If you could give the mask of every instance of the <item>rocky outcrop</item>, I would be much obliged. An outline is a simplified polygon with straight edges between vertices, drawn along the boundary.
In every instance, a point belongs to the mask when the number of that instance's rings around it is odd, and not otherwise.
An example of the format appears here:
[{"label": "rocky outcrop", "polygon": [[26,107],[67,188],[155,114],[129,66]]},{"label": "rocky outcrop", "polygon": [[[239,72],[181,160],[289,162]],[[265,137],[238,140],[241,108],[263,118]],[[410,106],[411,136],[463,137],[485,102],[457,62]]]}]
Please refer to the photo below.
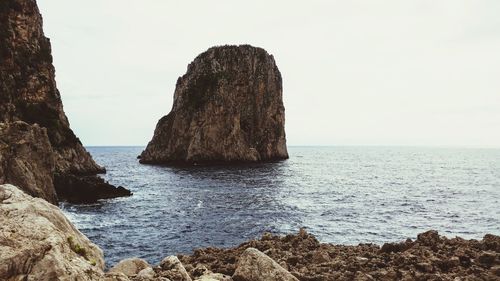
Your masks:
[{"label": "rocky outcrop", "polygon": [[13,185],[0,185],[0,280],[102,280],[104,264],[102,251],[75,228],[58,208],[42,199],[29,196]]},{"label": "rocky outcrop", "polygon": [[52,176],[55,169],[55,163],[53,155],[53,151],[47,135],[46,129],[36,125],[30,125],[21,121],[17,121],[9,123],[0,123],[0,184],[5,183],[10,183],[20,187],[24,191],[32,196],[42,198],[54,204],[57,204],[57,196],[53,184],[53,180]]},{"label": "rocky outcrop", "polygon": [[55,154],[56,172],[61,173],[71,172],[81,174],[94,174],[105,170],[97,165],[70,128],[68,120],[64,112],[60,94],[56,86],[55,77],[55,70],[52,63],[51,47],[49,39],[44,36],[42,25],[42,18],[34,0],[2,0],[0,6],[0,121],[9,122],[21,120],[30,124],[36,123],[43,127],[47,128],[47,134]]},{"label": "rocky outcrop", "polygon": [[[210,248],[196,250],[192,256],[178,256],[186,268],[195,268],[201,264],[205,266],[211,271],[233,276],[233,280],[237,280],[242,276],[254,276],[254,280],[267,280],[257,275],[264,267],[247,266],[248,264],[257,265],[255,261],[260,259],[260,254],[245,254],[248,248],[255,248],[268,256],[278,264],[301,281],[322,280],[479,280],[500,280],[500,236],[488,234],[481,240],[466,240],[458,237],[450,239],[439,235],[436,231],[430,231],[420,234],[415,241],[409,240],[397,243],[386,244],[381,247],[373,244],[361,244],[357,246],[350,246],[320,243],[313,235],[308,234],[305,230],[301,230],[297,235],[288,235],[283,237],[266,234],[259,240],[248,241],[235,248],[227,249]],[[248,269],[243,270],[242,265]]]},{"label": "rocky outcrop", "polygon": [[174,95],[173,107],[170,113],[159,120],[152,139],[140,157],[140,163],[184,163],[249,162],[275,160],[288,158],[284,126],[285,118],[282,97],[282,79],[273,57],[263,49],[245,45],[231,46],[214,47],[201,54],[188,66],[187,73],[178,79]]},{"label": "rocky outcrop", "polygon": [[[92,175],[106,171],[97,165],[70,128],[55,81],[55,72],[52,61],[50,40],[43,35],[42,19],[35,0],[1,0],[0,5],[0,119],[2,135],[0,137],[0,164],[3,170],[0,174],[0,183],[9,183],[16,184],[31,195],[43,198],[52,203],[58,202],[53,182],[56,176],[56,183],[65,182],[67,175]],[[123,189],[108,189],[92,195],[104,194],[104,198],[124,196]],[[89,182],[88,187],[79,183],[79,193],[94,193],[96,185],[92,182],[82,178],[82,182]],[[56,186],[57,189],[75,190],[74,186]],[[20,121],[32,125],[32,129],[28,129],[28,125],[20,125]],[[65,199],[66,194],[62,194],[61,198]],[[114,192],[114,196],[109,195]]]}]

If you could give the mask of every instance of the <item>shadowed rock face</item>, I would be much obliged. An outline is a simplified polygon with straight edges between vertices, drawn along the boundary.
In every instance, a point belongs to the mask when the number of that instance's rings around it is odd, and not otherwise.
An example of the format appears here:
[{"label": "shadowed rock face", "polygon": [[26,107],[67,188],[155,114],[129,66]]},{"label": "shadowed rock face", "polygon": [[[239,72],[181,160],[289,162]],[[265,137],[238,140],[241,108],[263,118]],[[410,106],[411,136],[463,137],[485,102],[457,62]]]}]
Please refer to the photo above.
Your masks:
[{"label": "shadowed rock face", "polygon": [[44,36],[41,17],[35,0],[1,0],[0,5],[0,122],[24,121],[30,124],[36,123],[43,127],[47,128],[47,135],[54,151],[56,173],[94,174],[100,172],[104,172],[103,168],[96,164],[70,128],[68,120],[64,112],[60,94],[56,87],[54,68],[52,64],[51,47],[49,39]]},{"label": "shadowed rock face", "polygon": [[282,97],[282,79],[273,57],[263,49],[245,45],[240,46],[230,46],[214,47],[199,55],[188,67],[187,73],[178,79],[174,96],[173,108],[169,114],[160,119],[156,127],[153,138],[140,156],[140,163],[202,163],[225,162],[249,162],[288,159],[284,126],[285,118]]},{"label": "shadowed rock face", "polygon": [[22,187],[25,192],[32,196],[43,198],[49,202],[55,204],[57,203],[57,197],[56,192],[53,186],[53,176],[55,165],[52,148],[48,139],[46,129],[36,125],[31,125],[21,121],[7,123],[0,123],[0,183],[11,183]]}]

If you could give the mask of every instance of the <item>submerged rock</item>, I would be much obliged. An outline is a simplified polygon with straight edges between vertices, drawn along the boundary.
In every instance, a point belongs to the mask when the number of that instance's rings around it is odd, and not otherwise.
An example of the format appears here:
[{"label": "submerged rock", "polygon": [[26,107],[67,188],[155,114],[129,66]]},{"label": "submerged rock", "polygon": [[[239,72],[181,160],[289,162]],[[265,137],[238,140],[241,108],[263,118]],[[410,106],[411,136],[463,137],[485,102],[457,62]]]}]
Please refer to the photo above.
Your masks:
[{"label": "submerged rock", "polygon": [[42,198],[53,204],[57,204],[57,196],[54,188],[52,175],[54,174],[55,164],[52,148],[48,139],[46,129],[36,125],[31,125],[21,121],[16,121],[9,123],[0,123],[0,184],[5,183],[10,183],[16,185],[31,196]]},{"label": "submerged rock", "polygon": [[32,197],[23,192],[14,185],[0,185],[0,280],[102,280],[104,264],[102,251],[86,237],[76,229],[58,208],[42,199]]},{"label": "submerged rock", "polygon": [[152,139],[140,157],[140,163],[194,163],[233,162],[250,162],[276,160],[288,158],[284,126],[285,120],[282,96],[282,79],[273,57],[263,49],[245,45],[231,46],[214,47],[199,55],[188,67],[187,73],[178,79],[175,90],[173,107],[170,113],[159,120]]}]

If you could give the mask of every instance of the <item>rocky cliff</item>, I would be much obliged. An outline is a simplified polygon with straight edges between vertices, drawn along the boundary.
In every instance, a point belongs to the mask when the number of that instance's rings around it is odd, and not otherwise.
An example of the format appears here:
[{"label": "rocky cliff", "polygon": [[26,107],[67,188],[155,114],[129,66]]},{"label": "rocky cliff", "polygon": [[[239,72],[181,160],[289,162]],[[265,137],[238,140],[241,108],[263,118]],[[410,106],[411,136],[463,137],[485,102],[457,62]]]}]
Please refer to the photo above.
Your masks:
[{"label": "rocky cliff", "polygon": [[237,161],[248,162],[276,160],[288,158],[284,128],[285,118],[282,97],[282,79],[274,58],[263,49],[245,45],[231,46],[214,47],[201,54],[188,66],[187,73],[178,79],[174,95],[173,107],[170,113],[159,120],[152,139],[140,157],[140,163],[193,163]]},{"label": "rocky cliff", "polygon": [[42,18],[34,0],[1,0],[0,6],[0,122],[24,121],[30,124],[36,123],[43,127],[47,128],[47,134],[55,154],[56,159],[55,163],[57,173],[64,173],[69,172],[81,174],[94,174],[105,170],[96,164],[70,128],[68,120],[64,112],[61,97],[55,83],[55,72],[52,62],[51,47],[49,39],[44,36],[42,25]]},{"label": "rocky cliff", "polygon": [[[127,196],[132,193],[122,188],[117,189],[97,178],[87,177],[105,171],[105,169],[97,165],[70,128],[68,120],[64,112],[60,94],[56,86],[54,67],[52,63],[51,47],[49,39],[44,36],[42,25],[42,19],[35,0],[1,0],[0,6],[0,183],[12,183],[18,185],[31,195],[43,198],[52,203],[56,203],[58,198],[79,202],[119,196]],[[74,180],[75,175],[86,177]],[[85,198],[81,199],[77,197],[82,194]],[[99,188],[104,186],[106,190]]]}]

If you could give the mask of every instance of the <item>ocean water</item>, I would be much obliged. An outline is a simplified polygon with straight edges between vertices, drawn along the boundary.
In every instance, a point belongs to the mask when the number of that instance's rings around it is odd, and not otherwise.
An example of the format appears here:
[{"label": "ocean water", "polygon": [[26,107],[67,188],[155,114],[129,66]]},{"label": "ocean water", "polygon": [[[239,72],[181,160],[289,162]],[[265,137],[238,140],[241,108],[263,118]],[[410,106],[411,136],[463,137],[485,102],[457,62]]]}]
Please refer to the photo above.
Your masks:
[{"label": "ocean water", "polygon": [[434,228],[444,235],[480,239],[487,233],[500,234],[500,149],[417,148],[403,147],[289,147],[290,159],[282,162],[247,165],[206,167],[166,167],[139,164],[136,156],[142,151],[142,147],[88,147],[94,159],[108,169],[105,178],[115,185],[122,185],[132,190],[133,197],[106,200],[87,205],[60,204],[65,213],[80,230],[103,249],[108,266],[124,258],[136,256],[157,264],[166,255],[191,252],[196,248],[211,246],[230,247],[268,232],[281,234],[297,232],[300,227],[305,227],[321,241],[344,244],[379,243],[415,238],[418,233]]}]

